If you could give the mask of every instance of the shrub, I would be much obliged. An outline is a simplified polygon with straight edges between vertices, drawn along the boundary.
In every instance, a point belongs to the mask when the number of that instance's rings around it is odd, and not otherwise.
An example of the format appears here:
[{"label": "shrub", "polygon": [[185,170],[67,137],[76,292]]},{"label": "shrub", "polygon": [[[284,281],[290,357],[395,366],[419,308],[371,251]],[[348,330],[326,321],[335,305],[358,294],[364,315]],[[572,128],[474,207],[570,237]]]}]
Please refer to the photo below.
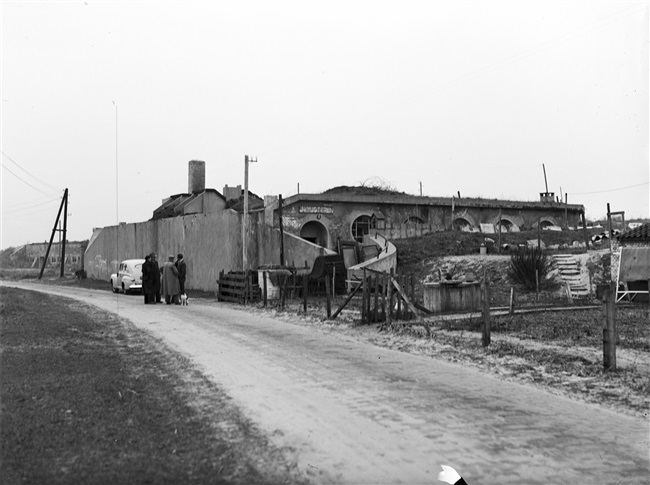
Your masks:
[{"label": "shrub", "polygon": [[518,249],[511,257],[509,275],[512,280],[522,285],[529,290],[535,290],[537,279],[539,282],[539,289],[549,288],[551,285],[547,278],[551,270],[551,261],[546,252],[536,247],[524,247]]}]

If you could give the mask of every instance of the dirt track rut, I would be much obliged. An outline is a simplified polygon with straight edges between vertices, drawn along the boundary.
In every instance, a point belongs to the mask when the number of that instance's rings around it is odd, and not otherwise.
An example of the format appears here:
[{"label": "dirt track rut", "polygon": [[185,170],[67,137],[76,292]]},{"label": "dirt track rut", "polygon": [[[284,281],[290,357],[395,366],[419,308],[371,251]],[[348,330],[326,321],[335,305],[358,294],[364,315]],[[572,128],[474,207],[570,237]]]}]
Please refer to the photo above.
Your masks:
[{"label": "dirt track rut", "polygon": [[190,306],[143,305],[141,297],[59,287],[3,282],[16,286],[68,296],[116,313],[167,342],[170,347],[192,359],[204,374],[224,388],[238,404],[278,445],[293,451],[302,471],[315,483],[436,483],[441,463],[455,467],[470,484],[628,483],[650,483],[648,464],[648,419],[625,416],[514,383],[498,381],[475,370],[429,358],[378,348],[318,327],[291,324],[210,301],[192,301]]}]

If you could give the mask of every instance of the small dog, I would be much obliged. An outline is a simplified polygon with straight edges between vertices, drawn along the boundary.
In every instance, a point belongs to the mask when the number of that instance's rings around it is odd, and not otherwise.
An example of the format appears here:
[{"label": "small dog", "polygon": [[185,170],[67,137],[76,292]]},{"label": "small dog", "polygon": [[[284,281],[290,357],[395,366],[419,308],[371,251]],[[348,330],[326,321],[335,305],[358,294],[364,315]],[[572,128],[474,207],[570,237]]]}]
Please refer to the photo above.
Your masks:
[{"label": "small dog", "polygon": [[180,295],[180,303],[182,306],[186,306],[189,305],[187,295],[184,293]]}]

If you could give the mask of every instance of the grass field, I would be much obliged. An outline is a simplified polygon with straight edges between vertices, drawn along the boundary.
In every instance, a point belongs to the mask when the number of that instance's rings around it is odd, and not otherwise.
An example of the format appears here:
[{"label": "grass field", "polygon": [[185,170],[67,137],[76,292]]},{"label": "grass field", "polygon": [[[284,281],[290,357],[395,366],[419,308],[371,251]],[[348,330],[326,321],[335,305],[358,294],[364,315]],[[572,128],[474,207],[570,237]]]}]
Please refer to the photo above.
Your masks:
[{"label": "grass field", "polygon": [[223,392],[194,369],[190,362],[165,348],[163,344],[114,316],[74,301],[28,291],[0,288],[0,333],[2,381],[0,483],[5,484],[33,483],[38,484],[71,483],[96,484],[198,484],[303,483],[283,451],[273,447],[257,428],[234,406]]}]

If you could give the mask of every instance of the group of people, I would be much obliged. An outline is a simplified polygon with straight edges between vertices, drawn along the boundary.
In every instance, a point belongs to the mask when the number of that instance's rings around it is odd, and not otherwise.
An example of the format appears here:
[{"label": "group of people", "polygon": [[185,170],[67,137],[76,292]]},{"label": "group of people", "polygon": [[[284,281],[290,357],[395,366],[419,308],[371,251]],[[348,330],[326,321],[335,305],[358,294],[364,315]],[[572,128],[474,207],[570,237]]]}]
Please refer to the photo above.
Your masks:
[{"label": "group of people", "polygon": [[177,255],[176,261],[174,261],[174,256],[170,255],[167,261],[161,267],[157,261],[155,252],[145,256],[145,262],[142,267],[142,285],[145,304],[151,304],[162,303],[162,299],[163,295],[166,304],[175,304],[180,305],[180,295],[185,294],[185,284],[187,271],[185,262],[182,254]]}]

